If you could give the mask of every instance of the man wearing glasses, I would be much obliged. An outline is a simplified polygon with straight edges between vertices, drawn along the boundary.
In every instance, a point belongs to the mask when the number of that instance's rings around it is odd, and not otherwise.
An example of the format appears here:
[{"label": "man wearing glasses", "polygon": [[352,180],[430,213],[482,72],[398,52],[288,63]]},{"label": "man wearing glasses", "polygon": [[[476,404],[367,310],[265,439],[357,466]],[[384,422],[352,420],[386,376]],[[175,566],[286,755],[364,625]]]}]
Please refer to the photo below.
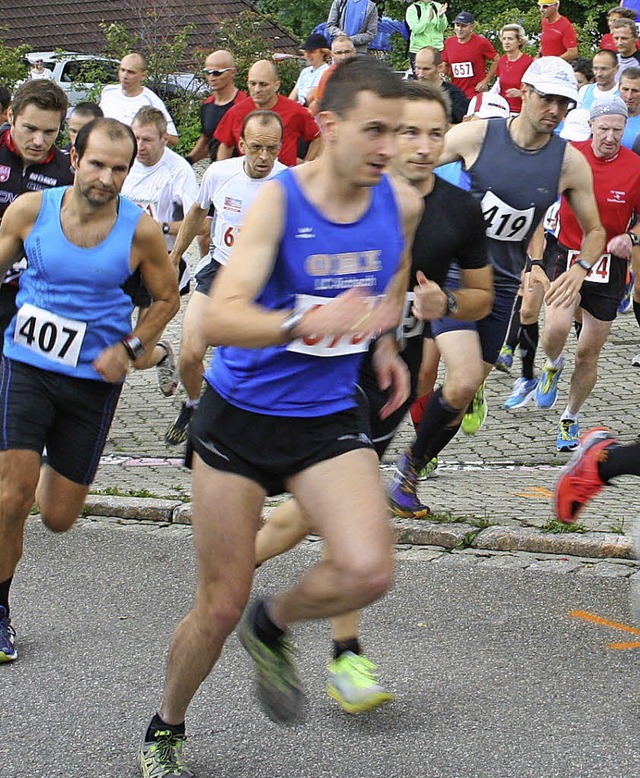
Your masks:
[{"label": "man wearing glasses", "polygon": [[[455,339],[461,330],[475,330],[478,336],[474,348],[482,354],[484,374],[479,383],[464,378],[464,385],[446,384],[431,395],[415,441],[399,461],[391,490],[391,506],[395,513],[404,517],[423,516],[429,511],[416,497],[416,484],[419,472],[456,434],[469,403],[473,400],[471,412],[478,415],[487,415],[483,392],[476,392],[493,368],[507,330],[513,305],[526,263],[529,243],[547,208],[555,202],[559,194],[565,194],[583,233],[581,250],[574,264],[550,285],[544,302],[569,307],[574,305],[586,275],[599,258],[604,245],[604,231],[600,223],[589,165],[583,155],[554,132],[577,97],[577,82],[570,64],[558,57],[544,57],[534,61],[522,77],[522,113],[511,119],[478,120],[457,125],[447,133],[445,149],[440,164],[461,160],[471,179],[471,193],[480,200],[485,219],[488,251],[494,272],[494,305],[489,315],[480,321],[465,323],[448,317],[432,323],[433,335]],[[524,282],[524,289],[536,284],[549,285],[539,256],[531,259]]]},{"label": "man wearing glasses", "polygon": [[234,80],[237,70],[233,56],[229,51],[219,50],[211,53],[206,57],[203,69],[203,74],[211,91],[211,96],[204,100],[200,108],[201,134],[192,149],[186,157],[187,161],[192,165],[208,156],[211,161],[215,161],[219,143],[214,137],[214,132],[225,113],[233,106],[247,97],[246,93],[235,86]]},{"label": "man wearing glasses", "polygon": [[551,2],[547,0],[538,0],[538,5],[542,16],[541,21],[540,56],[557,56],[569,62],[577,58],[578,54],[578,44],[576,31],[568,18],[559,14],[559,1]]}]

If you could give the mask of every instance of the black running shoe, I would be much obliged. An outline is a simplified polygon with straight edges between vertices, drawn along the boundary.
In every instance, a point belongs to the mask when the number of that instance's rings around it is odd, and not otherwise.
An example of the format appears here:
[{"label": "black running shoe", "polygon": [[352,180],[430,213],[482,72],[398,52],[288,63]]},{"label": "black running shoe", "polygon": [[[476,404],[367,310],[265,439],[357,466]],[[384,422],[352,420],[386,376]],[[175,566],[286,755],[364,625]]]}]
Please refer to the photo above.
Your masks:
[{"label": "black running shoe", "polygon": [[170,424],[165,433],[164,439],[166,444],[173,446],[181,444],[186,441],[188,433],[188,427],[194,412],[194,408],[188,406],[183,401],[181,409],[176,419]]}]

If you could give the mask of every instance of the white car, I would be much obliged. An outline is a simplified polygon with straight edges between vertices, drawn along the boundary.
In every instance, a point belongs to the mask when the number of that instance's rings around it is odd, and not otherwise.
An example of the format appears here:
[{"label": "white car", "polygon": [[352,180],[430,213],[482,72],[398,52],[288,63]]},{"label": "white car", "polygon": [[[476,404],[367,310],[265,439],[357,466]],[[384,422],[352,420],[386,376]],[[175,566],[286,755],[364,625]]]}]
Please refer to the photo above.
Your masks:
[{"label": "white car", "polygon": [[[53,72],[53,78],[66,93],[71,107],[82,101],[89,99],[91,90],[96,84],[96,75],[98,85],[117,83],[118,75],[119,61],[109,57],[66,51],[35,51],[27,54],[26,58],[31,66],[38,60],[43,60],[43,66]],[[160,81],[149,80],[147,85],[164,100],[168,97],[190,94],[208,93],[206,84],[192,73],[170,73]],[[99,92],[92,97],[97,102],[100,96]]]}]

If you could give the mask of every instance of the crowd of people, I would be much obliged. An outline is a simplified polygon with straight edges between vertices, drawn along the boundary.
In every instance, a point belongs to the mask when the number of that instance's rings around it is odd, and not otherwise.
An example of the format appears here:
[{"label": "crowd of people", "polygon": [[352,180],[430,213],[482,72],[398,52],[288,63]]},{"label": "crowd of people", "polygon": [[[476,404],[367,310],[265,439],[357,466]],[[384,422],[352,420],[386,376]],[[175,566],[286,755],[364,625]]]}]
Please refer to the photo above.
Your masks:
[{"label": "crowd of people", "polygon": [[[187,707],[234,629],[255,663],[259,703],[273,722],[294,724],[305,715],[304,691],[293,660],[290,627],[306,619],[330,619],[334,638],[327,691],[347,713],[361,713],[392,699],[360,644],[357,611],[384,595],[394,577],[389,513],[418,520],[431,514],[418,495],[418,482],[459,430],[477,435],[487,415],[483,386],[494,367],[509,371],[519,344],[523,371],[504,407],[554,407],[564,363],[563,348],[573,327],[578,337],[567,405],[558,422],[556,448],[576,453],[558,482],[554,503],[558,519],[570,523],[610,480],[624,473],[640,474],[639,446],[622,446],[602,427],[581,435],[577,415],[596,383],[598,359],[628,287],[640,327],[640,295],[630,274],[640,255],[640,52],[630,10],[616,7],[609,14],[611,32],[588,67],[578,57],[576,32],[555,3],[540,0],[542,35],[537,57],[525,54],[526,33],[515,20],[499,30],[503,56],[474,29],[475,17],[464,10],[453,19],[454,35],[447,38],[446,2],[409,5],[411,75],[404,80],[365,50],[377,23],[376,5],[368,0],[334,0],[327,24],[332,40],[313,32],[301,46],[307,63],[289,96],[281,95],[277,65],[265,58],[252,63],[242,92],[232,51],[209,53],[202,70],[212,94],[201,105],[201,134],[185,158],[173,151],[180,136],[164,103],[145,86],[146,58],[132,51],[120,61],[118,84],[105,87],[99,104],[81,103],[70,114],[68,147],[54,146],[68,111],[66,95],[50,78],[36,74],[15,91],[0,140],[0,265],[6,274],[0,290],[0,315],[4,339],[0,387],[0,664],[18,659],[9,593],[22,552],[25,521],[34,502],[46,527],[61,533],[74,525],[95,474],[127,371],[157,367],[160,391],[170,397],[181,382],[187,398],[164,436],[168,445],[186,444],[185,463],[193,469],[192,506],[198,577],[193,607],[173,632],[162,702],[147,727],[138,758],[144,778],[191,778],[183,753]],[[291,588],[247,605],[256,567],[298,543],[311,529],[325,540],[323,558]],[[407,413],[415,426],[415,438],[401,457],[386,492],[377,465]],[[183,321],[179,357],[162,333],[191,287],[187,250],[195,239],[201,254]],[[291,494],[261,526],[265,496]],[[193,165],[208,157],[211,162],[198,185]],[[536,378],[535,355],[539,340],[547,361]],[[436,387],[439,361],[445,366],[442,385]]]}]

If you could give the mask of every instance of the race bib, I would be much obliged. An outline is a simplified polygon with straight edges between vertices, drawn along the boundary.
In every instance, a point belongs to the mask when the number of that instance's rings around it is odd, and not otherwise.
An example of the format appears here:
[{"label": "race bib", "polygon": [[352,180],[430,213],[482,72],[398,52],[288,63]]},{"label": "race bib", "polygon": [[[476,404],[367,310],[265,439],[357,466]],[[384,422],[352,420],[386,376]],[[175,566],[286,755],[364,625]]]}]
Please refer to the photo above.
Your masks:
[{"label": "race bib", "polygon": [[451,64],[452,72],[454,78],[472,78],[474,75],[474,71],[472,62],[460,62]]},{"label": "race bib", "polygon": [[14,336],[14,342],[36,353],[45,358],[70,367],[76,367],[87,326],[84,322],[68,319],[29,304],[25,304],[18,310]]},{"label": "race bib", "polygon": [[488,190],[482,199],[481,204],[484,217],[487,237],[501,241],[517,242],[525,239],[531,227],[535,212],[535,206],[522,210],[515,209],[503,201],[492,192]]},{"label": "race bib", "polygon": [[[367,351],[371,338],[357,333],[339,336],[309,336],[302,338],[298,338],[286,345],[286,350],[288,351],[320,357],[334,357],[359,353]],[[296,295],[295,310],[305,312],[317,308],[330,302],[332,298],[327,298],[310,295]]]},{"label": "race bib", "polygon": [[[585,277],[585,281],[596,283],[608,283],[610,278],[611,254],[602,254],[593,265]],[[580,256],[580,251],[570,250],[568,252],[567,271],[574,264]]]},{"label": "race bib", "polygon": [[410,338],[421,336],[424,329],[424,322],[416,317],[412,312],[413,303],[415,299],[415,292],[407,292],[403,312],[402,317],[397,330],[397,340],[401,343]]}]

